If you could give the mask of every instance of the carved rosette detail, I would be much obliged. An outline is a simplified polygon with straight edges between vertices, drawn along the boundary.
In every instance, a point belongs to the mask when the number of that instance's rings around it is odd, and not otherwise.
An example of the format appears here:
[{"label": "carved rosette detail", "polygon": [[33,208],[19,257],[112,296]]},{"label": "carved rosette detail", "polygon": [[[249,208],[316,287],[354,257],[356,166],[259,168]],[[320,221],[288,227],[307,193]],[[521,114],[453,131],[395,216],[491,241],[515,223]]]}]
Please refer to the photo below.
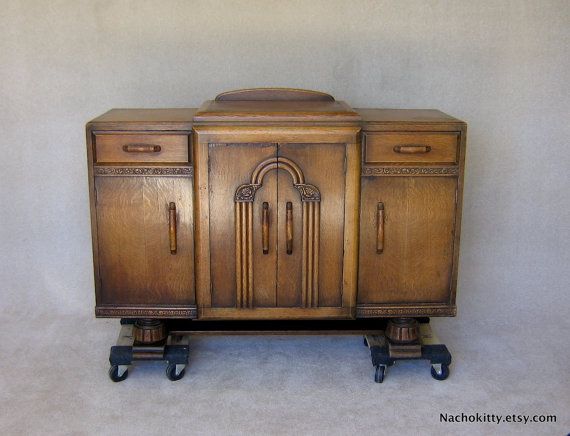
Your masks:
[{"label": "carved rosette detail", "polygon": [[106,308],[98,307],[96,310],[96,315],[104,317],[130,317],[153,318],[197,318],[197,312],[196,308],[182,309],[168,309],[134,308]]},{"label": "carved rosette detail", "polygon": [[299,191],[301,198],[302,202],[319,202],[321,199],[320,195],[320,191],[314,185],[306,184],[294,184],[295,188]]},{"label": "carved rosette detail", "polygon": [[254,202],[256,191],[261,188],[262,184],[245,184],[238,187],[235,193],[235,199],[234,197],[235,202]]},{"label": "carved rosette detail", "polygon": [[94,172],[96,176],[193,176],[193,167],[95,167]]},{"label": "carved rosette detail", "polygon": [[364,166],[361,171],[361,175],[366,176],[379,176],[402,175],[435,175],[454,176],[459,174],[459,169],[457,166],[445,167],[378,167]]}]

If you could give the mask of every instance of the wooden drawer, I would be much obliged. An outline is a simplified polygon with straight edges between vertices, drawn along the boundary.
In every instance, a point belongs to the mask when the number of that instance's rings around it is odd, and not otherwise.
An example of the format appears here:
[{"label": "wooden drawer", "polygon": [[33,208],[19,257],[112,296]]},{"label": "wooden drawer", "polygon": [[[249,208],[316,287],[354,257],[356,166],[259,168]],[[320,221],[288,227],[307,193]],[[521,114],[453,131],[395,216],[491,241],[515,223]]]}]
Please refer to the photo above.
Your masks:
[{"label": "wooden drawer", "polygon": [[189,162],[189,139],[188,135],[173,134],[98,134],[95,138],[95,161],[98,163],[185,163]]},{"label": "wooden drawer", "polygon": [[378,133],[364,133],[364,163],[369,164],[430,163],[449,164],[457,162],[457,153],[459,141],[459,132],[378,132]]}]

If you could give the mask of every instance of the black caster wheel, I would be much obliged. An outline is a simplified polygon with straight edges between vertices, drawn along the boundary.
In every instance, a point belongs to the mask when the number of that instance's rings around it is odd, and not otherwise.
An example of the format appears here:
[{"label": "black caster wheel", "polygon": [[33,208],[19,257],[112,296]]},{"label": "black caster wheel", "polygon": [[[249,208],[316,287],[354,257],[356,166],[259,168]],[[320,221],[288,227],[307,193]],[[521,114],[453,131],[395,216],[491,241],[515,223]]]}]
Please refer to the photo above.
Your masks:
[{"label": "black caster wheel", "polygon": [[440,371],[437,370],[435,365],[431,365],[431,375],[434,379],[439,380],[444,380],[448,378],[450,372],[449,370],[449,366],[446,364],[442,364],[440,365],[441,369]]},{"label": "black caster wheel", "polygon": [[170,364],[170,362],[167,366],[166,371],[166,375],[168,379],[172,381],[176,381],[181,379],[184,377],[185,373],[185,368],[183,368],[177,375],[176,370],[176,364]]},{"label": "black caster wheel", "polygon": [[385,375],[386,367],[385,365],[377,365],[375,368],[375,372],[374,381],[377,383],[382,383],[384,379]]},{"label": "black caster wheel", "polygon": [[113,382],[120,382],[124,380],[128,377],[128,369],[123,372],[119,377],[119,366],[117,365],[112,365],[110,368],[108,373],[110,378]]}]

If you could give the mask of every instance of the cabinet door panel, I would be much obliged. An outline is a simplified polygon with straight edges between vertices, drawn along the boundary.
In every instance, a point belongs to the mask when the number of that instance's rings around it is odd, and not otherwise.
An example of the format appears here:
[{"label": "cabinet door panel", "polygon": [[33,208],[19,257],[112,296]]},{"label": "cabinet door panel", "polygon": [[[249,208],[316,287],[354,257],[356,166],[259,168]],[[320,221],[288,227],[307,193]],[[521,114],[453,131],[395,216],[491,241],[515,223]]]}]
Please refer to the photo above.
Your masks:
[{"label": "cabinet door panel", "polygon": [[[278,190],[279,205],[278,228],[279,259],[277,275],[278,301],[280,306],[303,306],[302,298],[303,280],[313,280],[316,288],[313,307],[342,307],[343,246],[344,236],[345,144],[279,144],[279,158],[287,158],[297,164],[303,173],[306,183],[313,185],[319,190],[321,198],[320,203],[313,203],[318,214],[313,214],[315,222],[309,231],[312,222],[310,218],[305,223],[303,217],[303,207],[298,190],[294,187],[292,178],[285,170],[279,169]],[[286,248],[286,203],[291,201],[293,209],[293,253],[288,256]],[[306,244],[312,231],[317,244],[308,257],[303,258],[303,248]],[[309,211],[306,216],[312,216]]]},{"label": "cabinet door panel", "polygon": [[[95,180],[97,195],[97,225],[99,252],[99,264],[101,284],[99,305],[175,305],[194,304],[193,243],[192,180],[187,178],[137,177],[100,177]],[[177,230],[177,253],[171,255],[169,241],[169,202],[174,202],[176,206]]]},{"label": "cabinet door panel", "polygon": [[[449,301],[451,283],[457,179],[449,177],[368,177],[362,179],[362,188],[358,304],[386,303],[444,303]],[[378,226],[378,205],[381,201],[384,206],[383,252],[377,253]]]},{"label": "cabinet door panel", "polygon": [[[276,144],[260,144],[238,143],[236,144],[210,144],[208,152],[209,162],[210,242],[212,307],[221,308],[235,308],[237,304],[236,279],[242,269],[236,267],[236,209],[234,197],[239,186],[250,183],[252,173],[260,162],[276,156]],[[252,296],[254,305],[273,307],[276,303],[276,290],[277,236],[276,232],[277,222],[277,175],[273,172],[264,176],[263,185],[256,193],[255,201],[251,203],[253,224],[251,238],[251,251],[245,249],[247,244],[241,244],[244,248],[242,256],[244,263],[248,262],[248,256],[252,256],[251,262],[255,291]],[[264,255],[262,251],[262,208],[263,202],[269,203],[269,252]]]}]

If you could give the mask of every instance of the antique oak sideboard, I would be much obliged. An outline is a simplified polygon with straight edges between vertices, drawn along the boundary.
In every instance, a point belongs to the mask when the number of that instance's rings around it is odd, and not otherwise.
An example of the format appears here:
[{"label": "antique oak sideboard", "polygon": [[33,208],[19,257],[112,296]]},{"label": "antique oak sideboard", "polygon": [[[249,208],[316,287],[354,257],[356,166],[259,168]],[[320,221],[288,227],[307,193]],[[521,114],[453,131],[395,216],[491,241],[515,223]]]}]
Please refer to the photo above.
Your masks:
[{"label": "antique oak sideboard", "polygon": [[375,380],[382,382],[386,368],[402,357],[430,359],[434,379],[446,379],[451,357],[445,345],[438,344],[429,328],[429,316],[455,316],[455,306],[466,132],[466,123],[435,110],[355,109],[325,93],[297,89],[261,88],[222,93],[197,109],[114,109],[86,124],[97,317],[121,317],[121,332],[116,346],[111,347],[111,380],[122,381],[132,360],[167,359],[167,375],[172,381],[182,378],[188,359],[188,335],[214,331],[237,332],[252,331],[363,332],[376,369]]}]

